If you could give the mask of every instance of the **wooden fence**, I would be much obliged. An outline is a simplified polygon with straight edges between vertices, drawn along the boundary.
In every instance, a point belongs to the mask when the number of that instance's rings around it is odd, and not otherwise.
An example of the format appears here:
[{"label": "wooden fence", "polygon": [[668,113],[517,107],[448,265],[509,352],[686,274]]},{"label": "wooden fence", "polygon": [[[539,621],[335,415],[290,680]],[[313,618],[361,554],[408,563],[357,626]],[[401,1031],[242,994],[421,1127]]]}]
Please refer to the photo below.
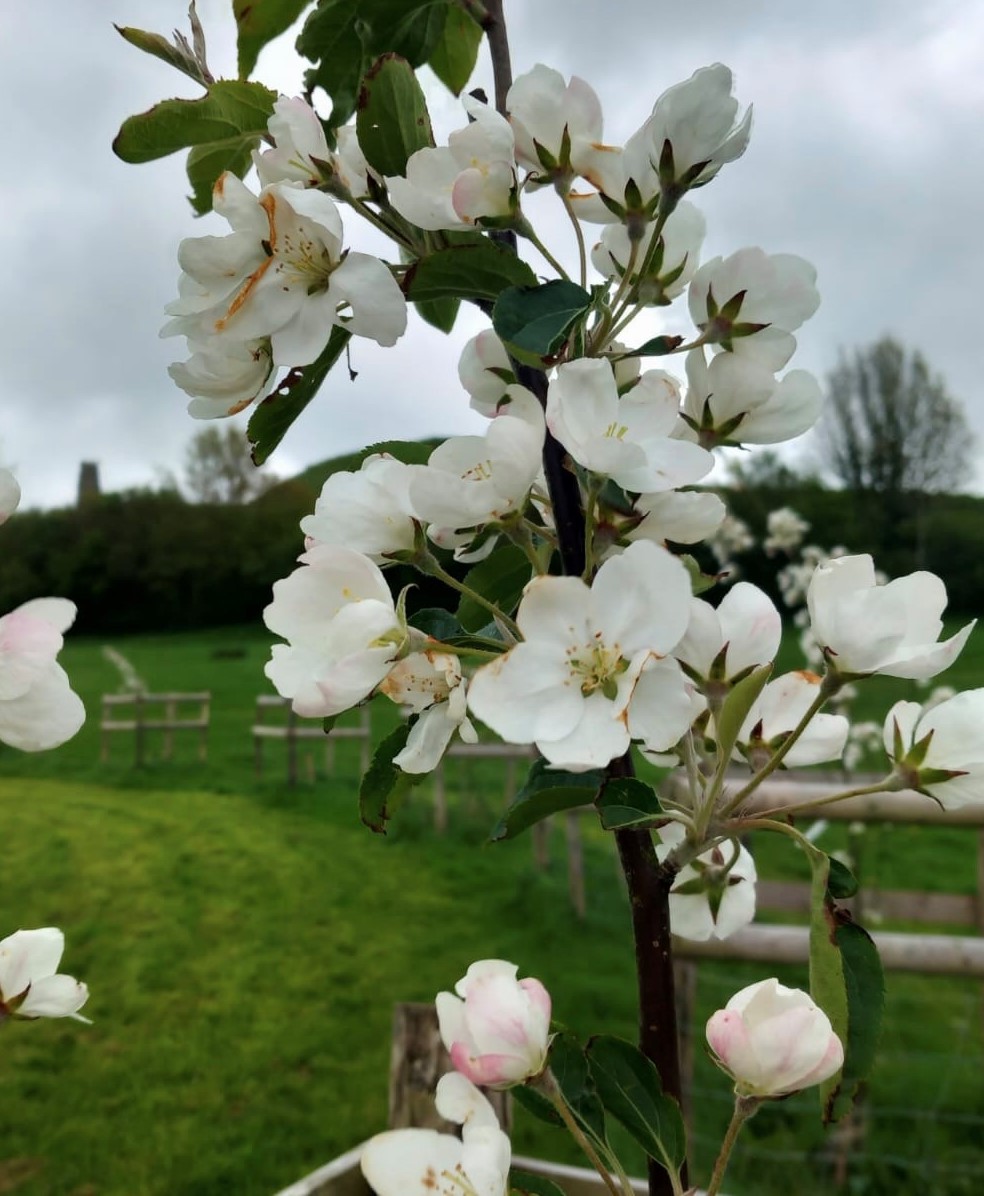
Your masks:
[{"label": "wooden fence", "polygon": [[[101,761],[105,763],[109,757],[109,738],[114,733],[134,733],[135,765],[144,765],[147,753],[148,732],[162,732],[161,759],[169,760],[173,757],[175,732],[198,731],[198,757],[203,763],[206,759],[211,695],[208,691],[192,693],[143,693],[103,694],[100,726],[101,736]],[[182,716],[182,707],[196,707],[196,713]],[[116,713],[117,709],[131,717],[119,717]]]},{"label": "wooden fence", "polygon": [[[294,785],[298,779],[298,746],[301,741],[320,741],[325,747],[325,768],[330,773],[334,767],[336,742],[340,739],[358,739],[361,745],[361,769],[364,774],[369,765],[371,741],[370,717],[368,708],[360,708],[358,725],[337,725],[326,735],[320,720],[303,719],[294,713],[289,699],[274,695],[259,695],[256,700],[255,721],[251,728],[254,745],[254,767],[257,778],[262,778],[264,767],[264,744],[269,740],[282,741],[286,744],[287,775],[289,784]],[[313,761],[308,757],[309,780],[313,781]],[[279,721],[267,722],[266,715],[272,715]]]}]

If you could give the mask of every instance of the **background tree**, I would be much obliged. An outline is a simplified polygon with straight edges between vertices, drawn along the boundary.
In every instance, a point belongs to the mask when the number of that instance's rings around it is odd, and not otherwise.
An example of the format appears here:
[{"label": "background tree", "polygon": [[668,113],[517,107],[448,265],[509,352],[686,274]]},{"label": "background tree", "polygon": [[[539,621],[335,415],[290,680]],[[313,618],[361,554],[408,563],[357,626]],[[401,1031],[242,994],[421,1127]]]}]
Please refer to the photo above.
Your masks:
[{"label": "background tree", "polygon": [[186,452],[184,466],[184,489],[193,502],[215,504],[242,504],[252,500],[280,481],[277,477],[255,466],[250,457],[248,444],[242,429],[232,424],[225,424],[221,427],[211,423],[199,431],[192,439]]},{"label": "background tree", "polygon": [[960,402],[949,394],[941,377],[932,374],[924,357],[917,351],[908,352],[896,339],[886,337],[843,358],[828,378],[828,402],[821,430],[823,461],[847,489],[881,495],[890,503],[911,492],[922,494],[953,490],[968,477],[973,439]]},{"label": "background tree", "polygon": [[974,440],[960,402],[948,393],[942,377],[933,374],[921,353],[908,350],[894,338],[887,337],[843,357],[828,377],[828,403],[820,429],[821,452],[825,465],[847,489],[873,501],[865,505],[879,553],[892,573],[900,563],[893,558],[900,550],[913,551],[916,567],[925,566],[929,496],[955,490],[969,475]]}]

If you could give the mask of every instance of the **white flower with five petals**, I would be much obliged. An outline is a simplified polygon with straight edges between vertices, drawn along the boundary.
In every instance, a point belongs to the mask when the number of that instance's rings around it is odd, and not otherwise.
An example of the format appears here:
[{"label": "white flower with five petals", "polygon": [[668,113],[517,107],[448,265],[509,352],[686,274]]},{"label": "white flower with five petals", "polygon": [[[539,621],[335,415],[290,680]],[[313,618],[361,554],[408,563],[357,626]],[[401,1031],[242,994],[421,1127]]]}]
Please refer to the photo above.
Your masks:
[{"label": "white flower with five petals", "polygon": [[378,687],[378,691],[417,716],[417,720],[411,728],[405,746],[393,759],[394,764],[406,773],[419,774],[434,771],[456,732],[465,743],[477,743],[478,736],[467,715],[466,683],[457,656],[432,650],[412,653],[394,665]]},{"label": "white flower with five petals", "polygon": [[546,414],[547,425],[577,463],[598,474],[608,476],[625,489],[636,492],[658,492],[693,483],[708,473],[714,465],[711,454],[686,440],[673,438],[680,428],[678,383],[662,370],[645,371],[627,395],[620,398],[613,370],[606,360],[588,358],[561,365],[549,387]]},{"label": "white flower with five petals", "polygon": [[67,675],[56,659],[63,645],[63,634],[74,622],[76,610],[75,604],[63,598],[41,598],[28,601],[0,619],[0,741],[24,751],[39,751],[57,747],[75,735],[85,720],[85,710],[80,698],[72,690]]},{"label": "white flower with five petals", "polygon": [[64,936],[61,930],[49,927],[32,930],[19,930],[0,941],[0,1022],[10,1016],[26,1019],[69,1017],[82,1022],[89,1021],[77,1012],[85,1003],[89,995],[86,985],[69,976],[56,972],[64,950]]},{"label": "white flower with five petals", "polygon": [[[470,710],[508,743],[535,743],[549,763],[577,771],[603,766],[626,752],[630,742],[630,703],[646,667],[673,649],[686,627],[691,589],[688,572],[676,558],[656,545],[643,540],[602,564],[590,587],[575,577],[538,577],[529,584],[515,618],[524,640],[474,674],[469,691]],[[692,715],[689,702],[680,701],[677,727],[660,725],[658,738],[678,740],[688,729]],[[682,677],[674,683],[672,666],[663,679],[683,690]]]}]

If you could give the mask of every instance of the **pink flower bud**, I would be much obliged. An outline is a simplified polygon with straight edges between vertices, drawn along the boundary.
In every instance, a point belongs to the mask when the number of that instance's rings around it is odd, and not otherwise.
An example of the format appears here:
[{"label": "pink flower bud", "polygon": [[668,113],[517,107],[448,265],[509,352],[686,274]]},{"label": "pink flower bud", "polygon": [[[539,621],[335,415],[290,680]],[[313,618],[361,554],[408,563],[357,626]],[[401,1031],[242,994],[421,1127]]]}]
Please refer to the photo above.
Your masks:
[{"label": "pink flower bud", "polygon": [[517,966],[501,960],[484,960],[473,963],[455,987],[458,997],[445,991],[437,994],[436,1005],[441,1035],[456,1070],[477,1086],[502,1089],[518,1084],[540,1073],[546,1065],[551,1007],[550,995],[537,979],[516,980]]},{"label": "pink flower bud", "polygon": [[739,1094],[763,1097],[778,1097],[822,1082],[841,1069],[844,1056],[843,1047],[828,1018],[803,991],[784,987],[774,977],[747,987],[733,996],[724,1009],[714,1013],[707,1023],[707,1038],[720,1066],[733,1077]]}]

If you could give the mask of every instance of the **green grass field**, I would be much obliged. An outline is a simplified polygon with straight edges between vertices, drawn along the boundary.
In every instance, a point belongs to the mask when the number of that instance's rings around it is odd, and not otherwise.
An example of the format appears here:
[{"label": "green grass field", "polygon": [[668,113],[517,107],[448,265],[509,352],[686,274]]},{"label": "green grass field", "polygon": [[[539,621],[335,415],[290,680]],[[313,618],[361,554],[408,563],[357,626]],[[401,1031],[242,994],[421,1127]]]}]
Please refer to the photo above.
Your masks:
[{"label": "green grass field", "polygon": [[[175,758],[133,768],[131,737],[115,737],[108,765],[99,764],[98,696],[118,683],[97,642],[72,641],[63,658],[90,711],[90,724],[64,749],[37,756],[0,754],[1,934],[20,926],[61,925],[68,935],[65,969],[90,983],[92,1027],[58,1023],[4,1025],[0,1061],[0,1193],[36,1196],[266,1196],[384,1126],[391,1003],[426,999],[458,978],[472,958],[495,955],[512,959],[552,989],[557,1017],[579,1032],[633,1033],[634,1003],[626,907],[606,835],[589,827],[586,837],[587,920],[580,924],[569,909],[559,841],[548,873],[535,871],[528,842],[483,843],[504,799],[495,764],[455,761],[447,769],[452,828],[443,838],[432,833],[427,784],[414,794],[385,838],[371,835],[356,819],[357,747],[342,741],[333,778],[288,788],[279,744],[270,746],[266,778],[254,780],[249,730],[269,643],[263,630],[233,629],[216,634],[137,638],[117,643],[155,690],[209,688],[214,694],[208,765],[197,763],[193,740],[176,742]],[[868,1136],[849,1173],[851,1193],[978,1193],[983,1177],[982,988],[974,983],[892,975],[882,1054],[867,1103]],[[789,1191],[789,1166],[797,1166],[797,1193],[828,1192],[834,1149],[817,1124],[815,1095],[808,1093],[769,1106],[754,1120],[728,1189],[733,1195]],[[976,876],[975,833],[896,827],[870,831],[863,860],[866,877],[876,885],[974,892]],[[729,1112],[728,1086],[703,1056],[699,1029],[710,1012],[761,971],[725,962],[700,968],[696,1017],[697,1178],[703,1177]],[[518,1113],[515,1149],[576,1162],[564,1139]],[[971,646],[953,683],[968,686],[984,674],[984,650]],[[767,850],[759,857],[767,874],[797,874],[799,860]]]}]

